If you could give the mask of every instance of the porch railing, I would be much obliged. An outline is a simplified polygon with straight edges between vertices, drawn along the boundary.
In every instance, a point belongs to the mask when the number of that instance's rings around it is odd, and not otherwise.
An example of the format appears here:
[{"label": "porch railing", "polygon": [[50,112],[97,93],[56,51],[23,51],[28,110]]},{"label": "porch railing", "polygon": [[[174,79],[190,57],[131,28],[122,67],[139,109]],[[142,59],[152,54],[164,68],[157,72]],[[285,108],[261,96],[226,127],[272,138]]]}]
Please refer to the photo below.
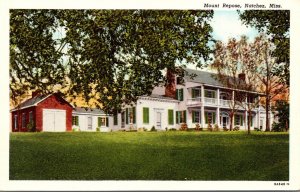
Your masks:
[{"label": "porch railing", "polygon": [[196,97],[198,98],[191,98],[187,99],[187,106],[201,105],[202,101],[201,103],[201,97]]}]

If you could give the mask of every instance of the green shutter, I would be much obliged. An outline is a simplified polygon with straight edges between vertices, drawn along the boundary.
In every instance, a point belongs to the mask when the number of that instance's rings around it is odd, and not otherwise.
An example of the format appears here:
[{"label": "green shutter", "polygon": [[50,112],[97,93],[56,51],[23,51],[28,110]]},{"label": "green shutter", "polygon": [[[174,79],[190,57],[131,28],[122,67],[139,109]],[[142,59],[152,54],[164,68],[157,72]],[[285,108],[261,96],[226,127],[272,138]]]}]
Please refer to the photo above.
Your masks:
[{"label": "green shutter", "polygon": [[79,126],[79,117],[77,115],[75,119],[76,119],[76,125]]},{"label": "green shutter", "polygon": [[179,111],[176,111],[176,124],[179,124]]},{"label": "green shutter", "polygon": [[132,108],[133,118],[133,124],[137,123],[136,122],[136,108],[134,107]]},{"label": "green shutter", "polygon": [[174,123],[174,116],[173,118],[174,114],[174,111],[171,109],[169,109],[168,112],[168,123],[169,125],[173,125]]},{"label": "green shutter", "polygon": [[205,123],[208,124],[208,114],[209,113],[205,112]]},{"label": "green shutter", "polygon": [[216,114],[217,113],[213,112],[212,113],[213,118],[212,116],[213,120],[212,118],[212,124],[215,124],[216,122]]},{"label": "green shutter", "polygon": [[178,94],[179,96],[179,91],[180,90],[176,89],[176,100],[179,100]]},{"label": "green shutter", "polygon": [[195,111],[192,111],[192,122],[195,123]]},{"label": "green shutter", "polygon": [[184,119],[183,122],[186,123],[187,115],[186,110],[183,111],[184,115]]},{"label": "green shutter", "polygon": [[243,115],[240,115],[240,125],[243,126]]},{"label": "green shutter", "polygon": [[183,89],[184,88],[180,89],[180,101],[183,101],[184,99],[183,93]]},{"label": "green shutter", "polygon": [[192,89],[192,98],[195,98],[195,89]]},{"label": "green shutter", "polygon": [[98,127],[101,127],[101,117],[98,117]]},{"label": "green shutter", "polygon": [[148,124],[149,122],[149,108],[145,107],[143,109],[143,123]]},{"label": "green shutter", "polygon": [[128,108],[126,108],[126,118],[125,116],[126,120],[126,124],[128,124],[129,120],[128,122]]},{"label": "green shutter", "polygon": [[251,124],[251,128],[253,125],[253,118],[252,117],[250,122]]},{"label": "green shutter", "polygon": [[106,117],[106,127],[109,127],[109,119],[110,118]]},{"label": "green shutter", "polygon": [[215,91],[212,91],[212,98],[215,98]]},{"label": "green shutter", "polygon": [[112,117],[114,118],[113,122],[114,120],[114,125],[118,125],[118,114],[116,114]]}]

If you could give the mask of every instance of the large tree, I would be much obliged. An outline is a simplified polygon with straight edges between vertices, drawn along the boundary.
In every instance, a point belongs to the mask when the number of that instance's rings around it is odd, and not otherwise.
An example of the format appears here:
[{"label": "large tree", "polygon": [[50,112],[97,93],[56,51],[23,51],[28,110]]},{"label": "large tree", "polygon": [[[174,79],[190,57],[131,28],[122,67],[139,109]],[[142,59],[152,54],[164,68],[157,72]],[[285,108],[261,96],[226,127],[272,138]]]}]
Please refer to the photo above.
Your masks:
[{"label": "large tree", "polygon": [[53,10],[16,10],[12,9],[10,12],[10,71],[9,69],[10,77],[10,88],[11,98],[15,103],[16,106],[28,92],[33,91],[38,89],[44,93],[50,92],[55,85],[64,84],[64,73],[65,69],[63,65],[62,54],[62,49],[64,45],[60,41],[56,41],[53,35],[58,27],[58,24],[56,18],[57,11]]},{"label": "large tree", "polygon": [[156,86],[165,81],[163,70],[167,70],[175,71],[176,66],[183,66],[187,63],[192,63],[201,68],[203,61],[209,60],[210,49],[208,44],[212,39],[211,35],[212,29],[208,22],[213,16],[213,11],[193,10],[80,10],[70,10],[62,12],[61,17],[64,21],[66,28],[66,40],[70,46],[68,53],[70,57],[70,71],[69,76],[72,82],[70,94],[75,95],[82,92],[87,102],[93,97],[102,105],[101,108],[108,112],[115,112],[121,109],[121,104],[130,104],[136,100],[138,96],[151,93],[152,89]]},{"label": "large tree", "polygon": [[269,35],[272,42],[276,47],[272,54],[276,59],[276,64],[277,62],[276,68],[274,71],[278,77],[280,77],[281,82],[289,87],[289,74],[290,52],[290,35],[289,31],[290,27],[290,10],[247,10],[242,12],[238,11],[241,19],[244,24],[257,28],[260,32],[264,32]]}]

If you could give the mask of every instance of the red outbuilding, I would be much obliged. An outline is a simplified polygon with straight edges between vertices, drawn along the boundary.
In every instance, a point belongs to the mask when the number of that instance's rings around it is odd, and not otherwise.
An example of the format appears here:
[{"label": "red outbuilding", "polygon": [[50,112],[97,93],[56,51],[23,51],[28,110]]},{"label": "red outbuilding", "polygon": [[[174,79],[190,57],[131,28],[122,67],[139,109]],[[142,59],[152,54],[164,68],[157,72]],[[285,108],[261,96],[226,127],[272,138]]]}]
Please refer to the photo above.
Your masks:
[{"label": "red outbuilding", "polygon": [[55,132],[72,131],[72,114],[73,106],[63,98],[61,97],[59,93],[55,93],[47,95],[39,95],[34,93],[31,98],[22,103],[11,111],[12,117],[12,132],[23,132],[31,130],[36,131],[44,131]]}]

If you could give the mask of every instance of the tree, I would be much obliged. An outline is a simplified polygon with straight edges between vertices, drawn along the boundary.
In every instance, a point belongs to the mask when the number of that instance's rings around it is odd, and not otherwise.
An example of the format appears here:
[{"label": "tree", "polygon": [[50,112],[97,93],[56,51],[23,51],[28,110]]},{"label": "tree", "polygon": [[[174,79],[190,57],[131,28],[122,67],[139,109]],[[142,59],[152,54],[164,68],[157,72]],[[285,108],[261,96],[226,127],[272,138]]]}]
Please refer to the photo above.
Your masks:
[{"label": "tree", "polygon": [[153,88],[166,80],[162,71],[167,69],[175,72],[176,66],[183,66],[187,63],[193,63],[201,68],[203,62],[208,60],[211,51],[207,43],[212,40],[211,33],[212,29],[208,22],[213,16],[213,11],[193,10],[176,11],[172,10],[68,10],[61,13],[60,18],[64,21],[66,32],[66,41],[70,46],[68,53],[70,57],[69,62],[70,69],[69,76],[71,80],[71,85],[70,94],[73,95],[83,93],[87,102],[93,97],[101,104],[103,109],[108,112],[115,112],[121,110],[121,104],[131,104],[136,101],[138,96],[148,94],[150,94]]},{"label": "tree", "polygon": [[277,112],[278,113],[274,116],[278,118],[278,123],[274,123],[273,126],[273,131],[283,131],[284,128],[287,132],[289,128],[289,103],[287,101],[283,100],[278,100],[276,103],[275,108]]},{"label": "tree", "polygon": [[[229,39],[227,44],[223,44],[221,41],[217,41],[215,45],[214,54],[215,59],[211,66],[212,68],[217,70],[216,78],[226,87],[232,90],[236,90],[240,89],[242,81],[238,76],[240,71],[239,70],[240,57],[239,56],[241,50],[239,46],[239,43],[235,38]],[[228,103],[229,105],[230,111],[229,115],[230,119],[230,131],[233,130],[233,118],[239,107],[238,102],[244,95],[239,92],[235,92],[235,95],[233,95],[233,91],[226,91],[226,98],[232,101]]]},{"label": "tree", "polygon": [[275,46],[275,50],[273,51],[272,56],[276,57],[276,61],[277,65],[274,71],[281,81],[285,85],[289,86],[289,74],[290,52],[290,39],[289,35],[290,23],[290,10],[247,10],[242,12],[238,11],[240,18],[244,24],[257,28],[260,32],[264,32],[269,35],[272,42]]},{"label": "tree", "polygon": [[10,76],[10,92],[12,100],[18,104],[24,96],[29,92],[37,89],[44,93],[50,92],[54,86],[59,84],[64,85],[64,73],[65,69],[61,58],[63,53],[62,52],[64,45],[53,38],[53,34],[58,26],[56,20],[55,16],[57,12],[54,10],[22,10],[10,9],[10,71],[9,69]]}]

